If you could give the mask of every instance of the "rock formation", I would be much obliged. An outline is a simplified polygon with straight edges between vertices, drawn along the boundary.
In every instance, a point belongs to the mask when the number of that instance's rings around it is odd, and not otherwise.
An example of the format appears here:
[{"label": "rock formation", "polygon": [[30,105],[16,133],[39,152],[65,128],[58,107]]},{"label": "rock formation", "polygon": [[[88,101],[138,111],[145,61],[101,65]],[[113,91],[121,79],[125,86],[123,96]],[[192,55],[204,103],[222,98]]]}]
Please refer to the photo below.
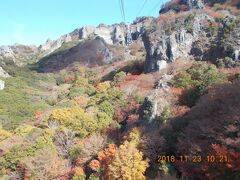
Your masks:
[{"label": "rock formation", "polygon": [[[1,66],[0,68],[0,77],[1,79],[1,77],[6,78],[10,77],[10,76]],[[3,90],[5,87],[5,81],[4,81],[0,79],[0,85],[0,90]]]},{"label": "rock formation", "polygon": [[158,82],[156,88],[145,98],[143,106],[143,114],[144,120],[150,123],[157,117],[161,116],[161,114],[165,108],[169,107],[170,105],[168,99],[171,95],[168,90],[169,90],[169,82],[172,78],[174,76],[165,74],[161,78]]},{"label": "rock formation", "polygon": [[4,81],[0,79],[0,90],[3,90],[5,87],[5,82]]},{"label": "rock formation", "polygon": [[[236,16],[223,12],[221,12],[223,17],[222,21],[218,22],[216,18],[209,15],[201,10],[197,10],[194,15],[190,12],[185,13],[185,15],[177,19],[172,15],[167,22],[161,21],[161,14],[160,17],[160,22],[154,21],[156,22],[152,29],[144,33],[143,40],[146,51],[146,59],[145,68],[146,72],[160,70],[161,68],[160,64],[165,61],[169,63],[174,61],[179,58],[200,60],[216,62],[216,60],[226,57],[229,57],[236,61],[239,61],[240,29],[240,23]],[[166,16],[171,16],[168,12]]]},{"label": "rock formation", "polygon": [[10,76],[1,66],[0,69],[0,77],[1,77],[5,78],[10,77]]},{"label": "rock formation", "polygon": [[40,46],[39,48],[41,52],[44,52],[44,55],[48,55],[49,54],[61,47],[63,43],[66,43],[72,41],[72,39],[70,35],[68,34],[66,35],[64,35],[60,37],[60,38],[55,41],[53,41],[50,39],[47,40],[45,44],[41,45]]}]

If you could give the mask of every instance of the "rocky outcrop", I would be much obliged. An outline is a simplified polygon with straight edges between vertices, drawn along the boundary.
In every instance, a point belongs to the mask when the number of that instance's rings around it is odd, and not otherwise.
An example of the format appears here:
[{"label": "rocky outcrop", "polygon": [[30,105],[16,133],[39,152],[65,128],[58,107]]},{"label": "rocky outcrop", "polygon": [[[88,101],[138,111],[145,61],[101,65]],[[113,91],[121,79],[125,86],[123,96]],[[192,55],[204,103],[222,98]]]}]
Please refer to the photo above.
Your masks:
[{"label": "rocky outcrop", "polygon": [[156,87],[145,99],[143,105],[143,113],[142,115],[145,121],[146,121],[149,123],[153,122],[156,119],[154,118],[160,117],[165,108],[168,108],[170,105],[170,101],[168,100],[171,95],[169,92],[169,82],[172,78],[174,76],[165,74],[161,78],[158,82]]},{"label": "rocky outcrop", "polygon": [[22,66],[28,63],[32,63],[32,62],[36,61],[38,54],[38,50],[36,46],[28,46],[17,44],[10,46],[0,46],[0,61],[3,63],[9,63],[14,64],[18,66]]},{"label": "rocky outcrop", "polygon": [[98,36],[104,39],[106,43],[111,45],[114,44],[120,44],[125,45],[125,37],[126,27],[123,25],[118,25],[108,26],[103,24],[96,27],[92,26],[87,26],[80,28],[79,32],[79,36],[80,40],[88,39],[89,38]]},{"label": "rocky outcrop", "polygon": [[[193,44],[194,39],[193,35],[187,33],[185,29],[184,28],[177,31],[172,33],[172,34],[168,36],[163,32],[155,32],[156,34],[153,33],[149,34],[145,33],[143,37],[143,41],[147,52],[146,59],[145,70],[148,72],[156,70],[160,70],[164,67],[166,67],[166,62],[168,63],[173,62],[178,58],[188,58],[190,54],[191,50],[192,42]],[[161,66],[159,65],[163,65],[163,67]],[[156,35],[159,34],[159,36]]]},{"label": "rocky outcrop", "polygon": [[0,46],[0,58],[1,60],[6,59],[11,59],[15,62],[14,52],[13,51],[11,47],[9,46]]},{"label": "rocky outcrop", "polygon": [[[95,39],[93,38],[99,37],[103,38],[106,43],[110,45],[119,45],[126,46],[126,37],[127,27],[125,24],[121,24],[107,25],[102,24],[96,27],[94,26],[86,26],[76,29],[72,32],[68,34],[62,36],[56,40],[49,39],[43,44],[38,47],[34,46],[17,45],[9,46],[0,46],[0,61],[5,62],[10,62],[16,65],[21,66],[25,65],[29,63],[33,63],[40,59],[41,59],[53,53],[63,46],[65,43],[69,43],[74,42],[72,47],[77,45],[77,44],[86,40]],[[132,35],[134,40],[140,39],[142,35],[145,31],[151,24],[153,19],[152,17],[143,17],[139,18],[130,26]]]},{"label": "rocky outcrop", "polygon": [[240,24],[238,19],[234,15],[224,12],[220,12],[224,17],[221,22],[216,22],[215,18],[207,14],[204,11],[200,10],[193,15],[190,11],[177,20],[173,18],[168,21],[157,23],[148,31],[144,33],[143,40],[146,51],[146,59],[145,68],[146,72],[161,70],[163,64],[174,62],[177,59],[192,59],[216,62],[216,60],[226,57],[229,57],[236,61],[239,60],[240,33]]},{"label": "rocky outcrop", "polygon": [[0,90],[3,90],[5,87],[5,82],[4,81],[0,79]]},{"label": "rocky outcrop", "polygon": [[188,5],[189,9],[203,9],[204,8],[204,4],[202,0],[185,0],[185,3]]},{"label": "rocky outcrop", "polygon": [[[92,26],[86,26],[79,29],[79,39],[82,40],[98,36],[104,39],[106,43],[111,45],[115,44],[122,45],[126,45],[126,40],[127,26],[123,24],[116,24],[109,26],[103,24],[96,27]],[[145,17],[143,18],[138,18],[134,23],[130,25],[130,29],[134,40],[136,40],[141,37],[145,30],[150,24],[152,22],[152,18],[149,18]]]},{"label": "rocky outcrop", "polygon": [[0,77],[1,77],[5,78],[10,77],[10,76],[1,66],[0,69]]},{"label": "rocky outcrop", "polygon": [[50,39],[47,40],[45,44],[41,45],[40,44],[39,50],[45,54],[43,55],[47,55],[53,52],[62,46],[63,43],[66,43],[72,41],[72,37],[68,34],[66,35],[64,35],[60,37],[60,38],[55,41],[53,41]]}]

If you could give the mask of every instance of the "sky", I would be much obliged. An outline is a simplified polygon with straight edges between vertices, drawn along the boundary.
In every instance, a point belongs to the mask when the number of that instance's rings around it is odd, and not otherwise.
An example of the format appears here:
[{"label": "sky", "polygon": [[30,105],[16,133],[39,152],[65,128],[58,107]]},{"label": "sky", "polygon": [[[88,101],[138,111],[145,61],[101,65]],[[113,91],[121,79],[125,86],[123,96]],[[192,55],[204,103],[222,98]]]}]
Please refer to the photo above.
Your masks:
[{"label": "sky", "polygon": [[[0,45],[11,45],[16,43],[30,45],[30,44],[39,45],[45,42],[49,38],[53,40],[78,28],[87,25],[97,25],[101,23],[109,24],[119,23],[123,21],[119,5],[119,0],[2,0],[0,7]],[[166,2],[166,0],[124,0],[126,19],[127,22],[131,22],[136,19],[136,16],[158,16],[158,12],[162,3]],[[143,9],[142,9],[144,2],[146,3]]]}]

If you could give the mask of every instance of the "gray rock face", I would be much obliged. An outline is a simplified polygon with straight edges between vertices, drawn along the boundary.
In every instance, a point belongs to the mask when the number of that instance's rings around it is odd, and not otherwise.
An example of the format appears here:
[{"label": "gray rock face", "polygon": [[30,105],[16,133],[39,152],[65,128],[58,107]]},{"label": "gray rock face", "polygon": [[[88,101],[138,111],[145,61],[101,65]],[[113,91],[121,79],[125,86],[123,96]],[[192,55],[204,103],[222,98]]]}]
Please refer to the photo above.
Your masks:
[{"label": "gray rock face", "polygon": [[120,42],[125,43],[124,32],[126,31],[125,27],[115,26],[99,25],[98,27],[90,26],[82,27],[79,32],[79,38],[82,39],[87,39],[91,37],[98,36],[104,39],[106,43],[111,45]]},{"label": "gray rock face", "polygon": [[[98,36],[104,39],[106,43],[111,45],[116,44],[124,45],[126,44],[126,40],[127,26],[123,24],[115,24],[110,26],[102,24],[96,27],[92,26],[86,26],[79,29],[79,38],[80,40],[87,39],[90,37]],[[153,18],[149,17],[141,17],[143,18],[138,18],[134,23],[130,25],[131,32],[134,40],[136,40],[141,37],[145,30],[152,22]]]},{"label": "gray rock face", "polygon": [[125,45],[125,32],[124,34],[125,28],[123,28],[120,26],[116,26],[114,30],[113,43],[114,44],[118,44]]},{"label": "gray rock face", "polygon": [[0,57],[1,59],[8,58],[13,59],[14,62],[15,60],[14,53],[11,47],[7,46],[0,46]]},{"label": "gray rock face", "polygon": [[218,59],[223,58],[227,56],[230,57],[236,61],[240,59],[240,25],[236,19],[236,17],[232,15],[230,16],[226,14],[221,26],[216,29],[212,29],[211,24],[216,24],[215,19],[200,10],[197,14],[193,16],[189,14],[183,20],[179,20],[179,22],[171,25],[177,27],[171,27],[172,30],[166,29],[166,26],[171,26],[167,23],[158,25],[154,29],[147,32],[143,34],[143,40],[146,51],[146,57],[145,68],[146,72],[157,71],[162,69],[162,66],[158,66],[160,62],[165,62],[169,63],[173,62],[177,59],[187,59],[206,60],[214,62]]},{"label": "gray rock face", "polygon": [[5,87],[5,82],[4,81],[0,79],[0,90],[3,90]]},{"label": "gray rock face", "polygon": [[185,0],[187,5],[188,5],[189,9],[203,9],[204,8],[204,4],[202,0]]},{"label": "gray rock face", "polygon": [[168,83],[172,78],[174,76],[165,74],[161,78],[158,82],[156,89],[153,90],[150,95],[145,98],[143,106],[144,111],[143,109],[144,115],[143,113],[144,120],[148,122],[149,123],[153,122],[155,118],[160,116],[164,109],[165,108],[170,106],[170,104],[167,98],[170,96]]},{"label": "gray rock face", "polygon": [[9,46],[0,46],[0,61],[2,61],[4,63],[8,62],[13,63],[18,66],[22,66],[26,64],[26,62],[29,62],[35,59],[37,54],[38,50],[36,46],[28,46],[17,44]]},{"label": "gray rock face", "polygon": [[[49,39],[43,44],[38,47],[34,46],[17,45],[9,46],[0,46],[0,61],[9,61],[13,63],[18,66],[22,66],[30,63],[34,63],[52,53],[61,47],[65,43],[74,41],[73,45],[80,41],[90,39],[94,39],[95,37],[99,37],[103,38],[106,43],[110,45],[126,45],[126,38],[127,26],[123,24],[106,25],[102,24],[96,27],[94,26],[86,26],[76,29],[72,32],[68,34],[62,36],[56,40]],[[131,30],[134,41],[135,40],[139,39],[144,32],[147,27],[152,23],[153,18],[147,17],[143,17],[137,19],[131,26]]]},{"label": "gray rock face", "polygon": [[70,35],[68,34],[61,36],[60,38],[55,41],[53,41],[50,39],[47,40],[45,44],[41,45],[40,44],[39,50],[43,52],[45,56],[46,55],[47,55],[51,53],[61,47],[63,43],[66,43],[72,41],[72,39]]},{"label": "gray rock face", "polygon": [[5,78],[10,77],[10,76],[6,71],[5,72],[1,66],[0,69],[0,77],[4,77]]},{"label": "gray rock face", "polygon": [[[167,65],[163,62],[173,62],[178,58],[188,58],[191,50],[191,46],[194,40],[194,38],[192,34],[186,32],[186,30],[182,28],[178,31],[174,32],[170,35],[168,36],[163,32],[158,32],[159,36],[152,34],[144,34],[143,39],[144,44],[147,52],[146,64],[145,68],[147,72],[153,71],[156,70],[160,70]],[[164,66],[158,66],[160,62]]]}]

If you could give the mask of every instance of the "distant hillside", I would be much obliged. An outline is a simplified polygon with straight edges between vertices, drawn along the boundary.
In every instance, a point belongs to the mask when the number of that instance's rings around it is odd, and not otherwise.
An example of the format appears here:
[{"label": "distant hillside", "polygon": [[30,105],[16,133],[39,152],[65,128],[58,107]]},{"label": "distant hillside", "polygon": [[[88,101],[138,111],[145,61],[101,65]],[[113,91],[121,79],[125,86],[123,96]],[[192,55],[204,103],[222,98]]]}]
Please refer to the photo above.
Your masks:
[{"label": "distant hillside", "polygon": [[104,39],[98,37],[92,40],[88,40],[85,42],[80,43],[73,47],[68,49],[63,50],[59,50],[39,60],[37,64],[38,68],[39,71],[44,72],[53,72],[72,67],[76,64],[83,65],[87,67],[92,67],[101,65],[108,64],[124,59],[124,50],[122,47],[118,47],[107,45]]}]

